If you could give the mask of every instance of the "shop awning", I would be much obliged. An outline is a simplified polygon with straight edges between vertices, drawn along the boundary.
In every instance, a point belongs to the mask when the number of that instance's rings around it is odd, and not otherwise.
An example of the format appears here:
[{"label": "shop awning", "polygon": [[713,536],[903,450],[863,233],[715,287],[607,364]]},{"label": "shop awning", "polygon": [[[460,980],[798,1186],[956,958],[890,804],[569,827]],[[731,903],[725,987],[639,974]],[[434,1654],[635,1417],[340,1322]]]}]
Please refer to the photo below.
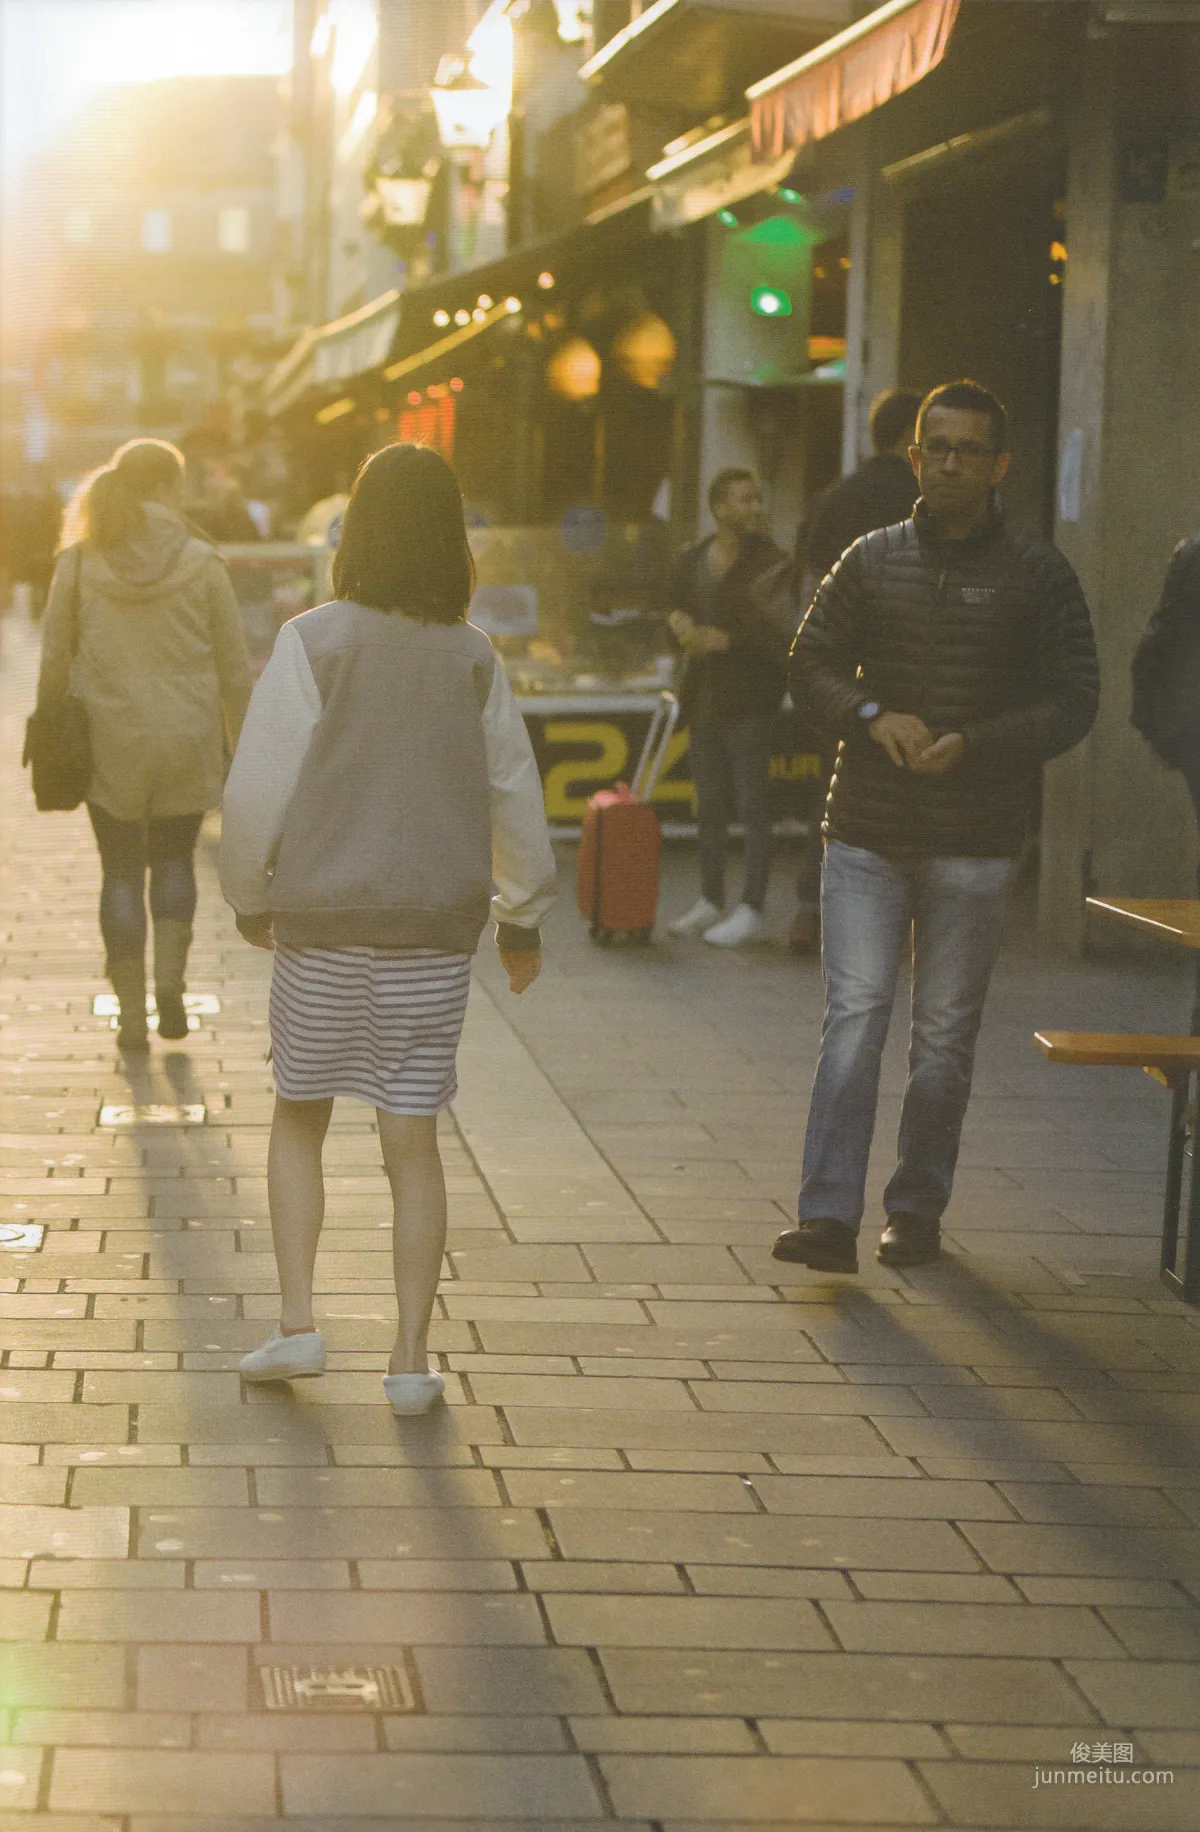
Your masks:
[{"label": "shop awning", "polygon": [[379,367],[389,355],[400,318],[400,294],[394,289],[352,313],[323,326],[307,330],[266,380],[263,397],[268,413],[278,416],[311,389],[326,388]]},{"label": "shop awning", "polygon": [[796,166],[795,154],[789,151],[780,158],[760,165],[752,158],[749,118],[743,118],[695,141],[679,151],[665,156],[646,173],[654,186],[653,219],[655,230],[676,228],[701,219],[779,184]]},{"label": "shop awning", "polygon": [[754,160],[766,163],[859,119],[916,84],[943,60],[962,0],[890,0],[857,23],[804,56],[751,86],[746,92],[751,106],[751,137]]},{"label": "shop awning", "polygon": [[669,96],[684,96],[694,114],[712,114],[759,76],[824,39],[851,15],[847,0],[651,0],[630,23],[607,40],[578,72],[584,83],[600,82],[609,97],[661,109]]}]

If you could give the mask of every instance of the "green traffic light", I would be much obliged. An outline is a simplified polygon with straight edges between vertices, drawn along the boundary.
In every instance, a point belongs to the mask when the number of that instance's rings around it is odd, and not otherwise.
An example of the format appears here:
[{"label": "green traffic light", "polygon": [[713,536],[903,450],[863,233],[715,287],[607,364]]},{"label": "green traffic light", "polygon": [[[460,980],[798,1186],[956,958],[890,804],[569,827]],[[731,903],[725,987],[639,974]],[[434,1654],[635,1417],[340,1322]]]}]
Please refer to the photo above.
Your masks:
[{"label": "green traffic light", "polygon": [[753,288],[750,300],[751,308],[756,314],[771,318],[791,316],[793,308],[791,297],[786,291],[778,287],[764,285]]},{"label": "green traffic light", "polygon": [[723,208],[717,212],[718,221],[727,227],[734,227],[738,226],[739,219],[734,211],[727,208]]},{"label": "green traffic light", "polygon": [[784,186],[780,186],[778,193],[779,197],[788,203],[797,203],[801,201],[801,194],[792,187]]}]

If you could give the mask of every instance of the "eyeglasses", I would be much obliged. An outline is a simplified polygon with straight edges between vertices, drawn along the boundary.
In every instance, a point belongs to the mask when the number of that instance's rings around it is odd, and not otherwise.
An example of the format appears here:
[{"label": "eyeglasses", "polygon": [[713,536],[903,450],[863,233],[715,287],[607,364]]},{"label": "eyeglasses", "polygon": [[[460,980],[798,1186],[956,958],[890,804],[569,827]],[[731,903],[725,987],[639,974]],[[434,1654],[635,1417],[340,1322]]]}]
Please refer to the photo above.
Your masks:
[{"label": "eyeglasses", "polygon": [[953,443],[945,439],[935,437],[919,445],[918,449],[923,457],[943,466],[953,454],[963,466],[979,466],[989,458],[996,456],[996,448],[989,447],[981,442],[969,440]]}]

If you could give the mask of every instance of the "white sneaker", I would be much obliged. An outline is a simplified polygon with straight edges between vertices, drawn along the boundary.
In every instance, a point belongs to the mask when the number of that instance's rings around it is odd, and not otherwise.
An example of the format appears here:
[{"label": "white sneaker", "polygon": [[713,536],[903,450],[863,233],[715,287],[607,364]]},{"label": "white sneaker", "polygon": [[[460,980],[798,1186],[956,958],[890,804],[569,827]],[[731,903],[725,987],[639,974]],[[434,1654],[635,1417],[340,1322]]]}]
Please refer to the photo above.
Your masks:
[{"label": "white sneaker", "polygon": [[245,1355],[240,1362],[240,1370],[244,1378],[250,1382],[292,1379],[322,1375],[325,1370],[325,1345],[323,1336],[318,1330],[285,1337],[277,1333],[261,1347]]},{"label": "white sneaker", "polygon": [[730,915],[704,933],[703,940],[716,946],[732,948],[763,940],[768,931],[763,917],[748,905],[739,904]]},{"label": "white sneaker", "polygon": [[391,1374],[384,1376],[383,1383],[385,1394],[396,1416],[409,1416],[425,1413],[445,1391],[445,1378],[437,1372]]},{"label": "white sneaker", "polygon": [[677,938],[688,939],[700,937],[722,920],[723,911],[702,896],[686,914],[667,925],[667,934]]}]

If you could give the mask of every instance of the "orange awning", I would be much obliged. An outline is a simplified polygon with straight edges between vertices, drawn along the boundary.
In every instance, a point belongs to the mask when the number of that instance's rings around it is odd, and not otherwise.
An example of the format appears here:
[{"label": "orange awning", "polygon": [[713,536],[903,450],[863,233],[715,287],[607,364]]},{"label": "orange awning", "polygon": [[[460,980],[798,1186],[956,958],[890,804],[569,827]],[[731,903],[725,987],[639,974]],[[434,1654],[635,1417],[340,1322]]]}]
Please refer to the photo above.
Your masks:
[{"label": "orange awning", "polygon": [[891,0],[874,12],[804,56],[746,90],[750,102],[753,157],[765,163],[859,119],[917,83],[943,59],[962,0]]}]

